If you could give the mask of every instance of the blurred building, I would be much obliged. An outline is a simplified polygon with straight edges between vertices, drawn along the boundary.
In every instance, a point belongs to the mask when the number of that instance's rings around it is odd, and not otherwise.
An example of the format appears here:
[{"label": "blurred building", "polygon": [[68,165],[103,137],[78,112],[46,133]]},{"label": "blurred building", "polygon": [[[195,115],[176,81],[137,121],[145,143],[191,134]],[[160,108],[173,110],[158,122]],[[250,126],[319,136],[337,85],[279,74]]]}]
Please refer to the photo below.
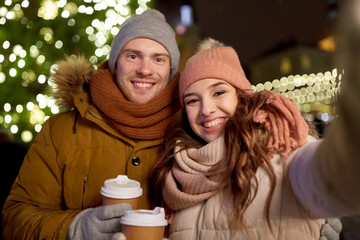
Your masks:
[{"label": "blurred building", "polygon": [[294,99],[307,120],[317,122],[320,134],[323,134],[329,124],[336,116],[335,102],[340,80],[343,74],[342,69],[337,69],[334,60],[336,26],[335,25],[340,4],[335,0],[314,1],[310,0],[295,0],[289,1],[277,0],[259,1],[237,0],[180,0],[174,1],[156,0],[156,8],[163,12],[170,23],[177,31],[179,47],[182,55],[179,69],[182,70],[187,59],[194,53],[198,41],[207,37],[211,37],[235,48],[248,78],[256,91],[267,90],[272,90]]},{"label": "blurred building", "polygon": [[256,84],[275,79],[279,79],[284,76],[300,74],[300,75],[305,74],[330,71],[335,67],[334,60],[334,54],[331,52],[322,50],[318,48],[298,45],[287,48],[274,53],[262,56],[247,62],[247,75],[249,79],[251,79],[252,84]]},{"label": "blurred building", "polygon": [[[174,1],[156,0],[156,8],[164,12],[168,20],[174,27],[179,28],[182,23],[180,8],[185,5],[191,6],[192,9],[193,21],[191,26],[186,26],[187,31],[183,33],[179,34],[182,38],[189,38],[188,42],[184,41],[184,47],[193,48],[194,39],[202,39],[206,37],[212,37],[234,47],[238,53],[244,69],[246,70],[251,82],[253,79],[249,77],[259,75],[251,72],[256,68],[255,59],[257,63],[261,62],[261,58],[280,52],[290,47],[295,49],[299,46],[304,47],[296,50],[298,55],[301,49],[305,49],[308,53],[310,48],[315,48],[312,52],[312,57],[315,50],[320,48],[332,51],[334,47],[325,47],[321,42],[334,34],[334,23],[336,19],[338,8],[338,4],[336,0],[325,0],[321,1],[305,0],[297,0],[289,1],[277,0],[259,1],[237,0],[180,0]],[[323,71],[324,67],[315,70],[316,63],[313,67],[313,72],[318,72]],[[319,56],[322,60],[324,56],[319,50]],[[263,61],[262,68],[269,60]],[[331,64],[331,61],[325,61],[326,64]],[[273,72],[269,77],[275,76]],[[330,65],[329,70],[334,66]]]}]

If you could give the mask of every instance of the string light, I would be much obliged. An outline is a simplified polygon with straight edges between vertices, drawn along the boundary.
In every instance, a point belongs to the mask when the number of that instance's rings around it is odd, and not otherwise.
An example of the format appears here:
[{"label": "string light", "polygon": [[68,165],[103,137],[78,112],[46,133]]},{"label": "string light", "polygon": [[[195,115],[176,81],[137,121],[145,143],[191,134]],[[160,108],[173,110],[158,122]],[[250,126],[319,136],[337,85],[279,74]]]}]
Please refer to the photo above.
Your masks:
[{"label": "string light", "polygon": [[[49,78],[55,61],[59,60],[64,54],[68,54],[70,49],[74,48],[73,52],[77,51],[78,46],[91,45],[80,50],[86,51],[87,57],[92,64],[96,65],[107,58],[110,52],[111,39],[117,34],[122,23],[134,13],[140,14],[151,5],[150,0],[139,1],[137,8],[130,4],[130,0],[90,0],[78,1],[60,0],[56,1],[50,0],[41,0],[38,9],[25,10],[23,9],[37,7],[28,0],[17,1],[13,0],[4,0],[0,5],[0,25],[6,34],[0,42],[0,86],[14,91],[13,98],[5,105],[0,106],[0,126],[10,129],[12,133],[25,142],[31,142],[35,134],[41,130],[41,125],[52,115],[60,112],[59,107],[55,105],[55,100],[48,96],[49,92],[45,91],[51,85]],[[14,25],[18,23],[19,31],[6,31],[6,27]],[[14,38],[11,34],[15,33],[19,34],[21,28],[21,36]],[[67,37],[60,33],[65,30],[66,34],[73,33]],[[35,18],[31,15],[25,15],[29,13],[36,13]],[[43,26],[39,30],[36,26]],[[25,101],[26,93],[29,97]],[[83,19],[92,19],[87,22]]]},{"label": "string light", "polygon": [[318,111],[335,114],[335,108],[331,107],[335,101],[337,96],[340,91],[340,87],[341,79],[345,71],[339,74],[336,68],[331,71],[315,73],[300,75],[291,75],[280,79],[275,79],[271,81],[267,81],[264,83],[260,83],[252,87],[254,91],[272,90],[273,91],[293,99],[297,104],[300,110],[307,113],[313,111]]}]

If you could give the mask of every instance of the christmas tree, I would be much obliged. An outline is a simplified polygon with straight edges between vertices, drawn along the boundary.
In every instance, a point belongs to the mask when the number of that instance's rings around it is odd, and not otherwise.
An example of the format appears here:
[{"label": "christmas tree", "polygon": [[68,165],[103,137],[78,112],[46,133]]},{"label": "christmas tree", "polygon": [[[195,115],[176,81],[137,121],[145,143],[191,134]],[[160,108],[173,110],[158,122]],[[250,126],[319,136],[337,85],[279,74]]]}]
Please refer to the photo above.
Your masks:
[{"label": "christmas tree", "polygon": [[50,75],[56,61],[63,59],[65,55],[82,54],[92,63],[96,65],[107,59],[113,39],[122,23],[133,14],[139,14],[154,5],[148,0],[75,0],[71,1],[63,0],[5,0],[0,3],[0,127],[8,131],[16,141],[21,141],[30,144],[47,118],[59,112],[59,109],[50,95],[51,83]]}]

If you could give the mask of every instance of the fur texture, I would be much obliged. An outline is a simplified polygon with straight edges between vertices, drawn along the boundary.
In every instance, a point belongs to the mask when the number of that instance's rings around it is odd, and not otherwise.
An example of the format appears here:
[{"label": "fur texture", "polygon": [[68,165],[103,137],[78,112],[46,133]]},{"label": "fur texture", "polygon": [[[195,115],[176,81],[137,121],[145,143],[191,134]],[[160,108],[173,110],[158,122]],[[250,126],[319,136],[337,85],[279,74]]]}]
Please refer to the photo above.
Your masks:
[{"label": "fur texture", "polygon": [[88,84],[95,69],[91,63],[86,60],[84,56],[80,56],[72,57],[66,56],[64,60],[57,62],[51,77],[51,80],[53,84],[53,96],[56,100],[57,105],[59,106],[61,110],[66,111],[72,109],[74,105],[73,99],[75,95],[87,91],[86,86]]},{"label": "fur texture", "polygon": [[199,43],[197,48],[197,52],[199,52],[203,50],[213,48],[219,47],[223,47],[226,46],[222,43],[214,39],[210,38],[207,38],[205,39],[200,42]]}]

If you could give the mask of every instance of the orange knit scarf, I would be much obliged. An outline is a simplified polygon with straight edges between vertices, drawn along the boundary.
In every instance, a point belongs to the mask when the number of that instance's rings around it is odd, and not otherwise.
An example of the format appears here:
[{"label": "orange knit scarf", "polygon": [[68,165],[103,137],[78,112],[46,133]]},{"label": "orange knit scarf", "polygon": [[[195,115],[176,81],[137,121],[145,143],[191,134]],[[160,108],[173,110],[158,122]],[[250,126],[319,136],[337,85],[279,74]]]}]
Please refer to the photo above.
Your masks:
[{"label": "orange knit scarf", "polygon": [[160,138],[164,137],[166,128],[172,115],[179,109],[178,96],[178,86],[179,74],[174,77],[174,78],[160,94],[145,104],[138,104],[127,100],[114,81],[114,77],[109,70],[106,63],[102,64],[94,74],[90,82],[90,89],[92,101],[105,116],[107,119],[118,131],[131,138],[137,139],[148,140]]}]

